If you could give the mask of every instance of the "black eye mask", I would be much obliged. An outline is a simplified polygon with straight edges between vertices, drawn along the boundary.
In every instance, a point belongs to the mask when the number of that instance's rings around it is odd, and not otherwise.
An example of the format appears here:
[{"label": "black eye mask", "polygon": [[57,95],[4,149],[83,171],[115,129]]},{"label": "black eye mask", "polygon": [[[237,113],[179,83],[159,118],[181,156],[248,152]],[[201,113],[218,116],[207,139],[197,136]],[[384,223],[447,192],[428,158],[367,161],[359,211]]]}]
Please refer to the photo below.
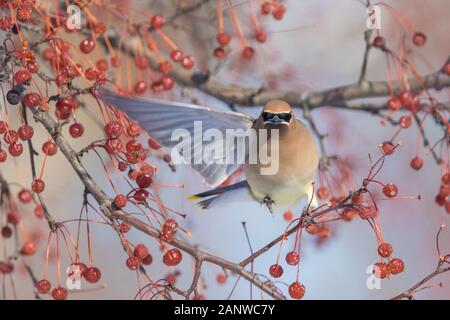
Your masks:
[{"label": "black eye mask", "polygon": [[285,113],[276,113],[264,112],[263,111],[262,116],[264,122],[268,121],[274,117],[275,116],[287,123],[289,123],[292,117],[292,113],[291,112]]}]

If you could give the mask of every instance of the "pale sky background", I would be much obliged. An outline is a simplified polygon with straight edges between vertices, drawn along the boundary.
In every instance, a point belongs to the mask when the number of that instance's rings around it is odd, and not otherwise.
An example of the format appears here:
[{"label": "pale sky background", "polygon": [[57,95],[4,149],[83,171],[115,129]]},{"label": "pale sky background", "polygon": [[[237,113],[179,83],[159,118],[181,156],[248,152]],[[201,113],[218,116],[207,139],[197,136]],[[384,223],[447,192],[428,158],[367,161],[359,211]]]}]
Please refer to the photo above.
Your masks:
[{"label": "pale sky background", "polygon": [[[435,235],[441,222],[450,222],[449,217],[442,208],[435,205],[434,198],[439,188],[440,170],[431,158],[422,154],[425,161],[423,169],[417,173],[408,166],[415,151],[418,128],[414,127],[398,136],[403,145],[387,162],[379,178],[385,182],[396,182],[402,195],[422,195],[422,201],[401,200],[379,203],[384,235],[394,248],[394,254],[405,262],[405,272],[382,282],[381,290],[367,290],[366,283],[368,266],[378,261],[375,236],[369,225],[360,219],[354,219],[351,223],[341,222],[332,225],[333,234],[323,245],[317,246],[312,236],[304,234],[300,280],[306,287],[305,299],[387,299],[403,291],[434,270],[437,262]],[[359,75],[364,47],[363,35],[366,17],[365,8],[358,0],[288,0],[286,17],[280,22],[264,18],[265,29],[272,32],[266,44],[258,46],[256,59],[247,66],[240,66],[231,61],[222,68],[218,76],[243,86],[257,86],[268,79],[268,74],[278,75],[287,68],[293,75],[293,79],[279,81],[280,89],[321,89],[355,82]],[[188,241],[224,258],[237,262],[248,256],[249,252],[241,222],[246,220],[253,248],[258,249],[282,233],[287,224],[280,215],[273,217],[257,203],[233,203],[208,212],[201,212],[192,203],[185,200],[187,196],[207,189],[188,167],[180,167],[175,175],[161,162],[154,160],[161,170],[158,178],[161,183],[184,183],[185,189],[166,189],[161,191],[162,198],[170,207],[188,215],[184,225],[194,234]],[[368,152],[376,158],[379,143],[390,138],[396,129],[389,125],[381,126],[378,119],[358,112],[334,112],[324,108],[313,112],[321,132],[341,133],[341,144],[327,146],[359,164],[354,176],[358,184],[369,169]],[[414,50],[416,66],[421,74],[429,73],[441,67],[448,56],[450,45],[448,41],[450,1],[445,0],[398,0],[389,2],[429,37],[425,47],[415,48],[410,44],[411,32],[406,45]],[[95,265],[104,273],[101,282],[107,284],[109,288],[93,293],[74,293],[70,298],[130,299],[137,293],[136,275],[125,267],[126,257],[115,234],[108,228],[95,224],[92,228]],[[44,195],[54,216],[62,220],[77,217],[81,206],[82,184],[73,176],[73,172],[60,154],[49,160],[45,175],[49,180]],[[218,299],[227,297],[236,279],[233,275],[225,285],[217,285],[215,278],[221,271],[219,267],[205,264],[203,274],[207,287],[206,298]],[[167,268],[162,268],[161,256],[153,240],[138,232],[129,232],[130,240],[144,243],[150,247],[155,262],[147,269],[154,280],[165,276]],[[418,299],[450,299],[450,274],[445,274],[428,283],[435,285],[442,281],[444,288],[428,289],[416,295]],[[400,43],[401,29],[385,9],[382,13],[382,32],[391,47],[395,48]],[[386,68],[384,56],[374,50],[371,55],[367,75],[370,80],[384,80]],[[27,159],[20,159],[17,170],[9,163],[2,171],[9,179],[29,184],[30,176]],[[92,174],[109,191],[101,165],[93,154],[82,159]],[[276,260],[277,246],[257,260],[254,271],[267,275],[269,266]],[[177,285],[183,289],[191,283],[192,263],[186,254],[181,267],[182,274]],[[94,137],[102,137],[93,123],[84,138],[71,143],[77,149],[83,148]],[[249,284],[241,279],[232,299],[249,299]],[[20,298],[31,298],[30,281],[26,278],[17,281]],[[30,261],[38,276],[43,274],[44,248]],[[193,92],[200,102],[208,106],[225,108],[219,101]],[[283,264],[285,272],[281,280],[289,284],[294,281],[296,269]],[[443,230],[441,244],[443,252],[450,252],[450,230]],[[431,142],[438,139],[439,130],[428,130]],[[203,27],[203,33],[214,32],[208,24],[196,19]],[[214,66],[215,62],[203,60],[198,64],[204,68]],[[292,238],[282,252],[282,259],[292,245]],[[257,115],[259,108],[239,110]],[[248,24],[249,20],[242,10],[242,22]],[[448,100],[448,89],[439,96]],[[84,288],[96,287],[83,282]],[[279,285],[287,295],[285,286]],[[172,99],[179,99],[175,93]]]}]

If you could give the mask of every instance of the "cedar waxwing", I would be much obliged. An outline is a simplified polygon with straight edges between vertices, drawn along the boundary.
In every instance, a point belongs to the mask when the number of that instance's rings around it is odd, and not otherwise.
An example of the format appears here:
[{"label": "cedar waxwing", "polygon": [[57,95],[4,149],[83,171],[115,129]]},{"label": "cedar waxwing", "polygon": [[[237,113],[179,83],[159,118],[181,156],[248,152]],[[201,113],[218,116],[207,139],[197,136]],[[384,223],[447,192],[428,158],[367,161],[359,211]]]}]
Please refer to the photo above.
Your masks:
[{"label": "cedar waxwing", "polygon": [[[300,121],[296,119],[289,104],[280,100],[274,100],[267,103],[260,116],[256,119],[241,113],[220,111],[196,105],[151,99],[145,100],[118,95],[101,88],[98,90],[99,98],[109,105],[117,107],[135,121],[163,146],[177,149],[184,160],[191,164],[192,168],[201,174],[209,186],[215,187],[214,189],[191,196],[189,199],[204,199],[198,204],[204,209],[208,208],[219,199],[226,198],[224,194],[230,194],[234,191],[243,190],[259,202],[266,205],[271,213],[273,205],[280,207],[293,205],[306,196],[311,202],[311,206],[317,206],[312,184],[316,173],[319,161],[319,156],[315,140],[307,127]],[[230,153],[235,153],[238,146],[234,146],[219,156],[226,161],[205,162],[197,163],[194,159],[203,148],[222,142],[217,139],[207,141],[195,139],[192,144],[190,139],[183,145],[173,139],[173,132],[181,128],[193,136],[198,128],[194,125],[195,121],[201,121],[202,125],[201,129],[203,133],[210,129],[217,129],[224,134],[229,129],[253,130],[257,133],[266,132],[268,136],[276,136],[273,132],[277,131],[277,140],[263,140],[259,134],[251,144],[256,144],[256,149],[245,148],[245,164],[228,161]],[[259,155],[256,161],[249,163],[250,152],[264,147],[269,154],[277,151],[277,170],[271,174],[261,174],[262,170],[268,167],[269,163],[261,161]],[[217,187],[242,165],[246,180],[223,187]],[[179,152],[188,144],[191,152]],[[218,155],[213,155],[216,160]]]}]

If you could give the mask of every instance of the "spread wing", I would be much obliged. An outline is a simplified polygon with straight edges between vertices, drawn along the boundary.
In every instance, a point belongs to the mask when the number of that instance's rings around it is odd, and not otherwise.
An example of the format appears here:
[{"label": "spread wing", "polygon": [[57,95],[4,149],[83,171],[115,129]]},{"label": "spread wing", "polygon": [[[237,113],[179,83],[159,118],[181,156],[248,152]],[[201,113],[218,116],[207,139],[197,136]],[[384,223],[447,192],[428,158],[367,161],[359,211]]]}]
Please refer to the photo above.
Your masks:
[{"label": "spread wing", "polygon": [[[171,148],[175,147],[186,162],[191,164],[192,168],[203,176],[207,184],[215,187],[221,183],[240,166],[242,162],[236,161],[238,150],[243,151],[245,158],[249,148],[245,145],[245,139],[236,139],[230,144],[226,144],[226,129],[241,129],[246,132],[252,126],[254,119],[242,113],[221,111],[197,105],[152,99],[148,100],[119,95],[100,87],[98,91],[99,98],[109,105],[116,107],[127,114],[130,118],[139,123],[142,128],[148,132],[150,136],[159,142],[163,146]],[[174,142],[174,132],[178,135]],[[204,133],[209,139],[202,138]],[[207,157],[209,161],[202,161]],[[187,134],[192,139],[187,139]]]}]

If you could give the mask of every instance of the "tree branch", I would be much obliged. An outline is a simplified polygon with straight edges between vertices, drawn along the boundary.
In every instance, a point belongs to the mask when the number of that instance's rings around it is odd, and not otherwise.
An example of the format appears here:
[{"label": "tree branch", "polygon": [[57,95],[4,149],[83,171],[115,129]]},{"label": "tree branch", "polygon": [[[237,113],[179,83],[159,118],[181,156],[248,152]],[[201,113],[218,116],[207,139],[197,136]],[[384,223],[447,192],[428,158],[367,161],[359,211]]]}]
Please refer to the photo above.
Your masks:
[{"label": "tree branch", "polygon": [[[160,231],[148,225],[142,221],[121,210],[115,210],[111,207],[112,201],[101,189],[95,182],[84,167],[77,155],[62,134],[58,132],[58,124],[48,113],[42,112],[33,108],[33,113],[36,120],[41,123],[52,136],[54,140],[77,174],[87,190],[99,205],[100,209],[105,216],[110,219],[117,219],[127,223],[137,229],[156,238],[160,238]],[[285,299],[284,295],[274,289],[270,283],[264,282],[255,274],[246,270],[240,264],[231,262],[209,253],[178,239],[175,239],[166,243],[168,243],[193,256],[196,261],[209,262],[220,266],[225,269],[235,272],[275,299]],[[194,288],[196,284],[195,276],[191,287]],[[186,292],[190,294],[194,289],[189,288]]]}]

